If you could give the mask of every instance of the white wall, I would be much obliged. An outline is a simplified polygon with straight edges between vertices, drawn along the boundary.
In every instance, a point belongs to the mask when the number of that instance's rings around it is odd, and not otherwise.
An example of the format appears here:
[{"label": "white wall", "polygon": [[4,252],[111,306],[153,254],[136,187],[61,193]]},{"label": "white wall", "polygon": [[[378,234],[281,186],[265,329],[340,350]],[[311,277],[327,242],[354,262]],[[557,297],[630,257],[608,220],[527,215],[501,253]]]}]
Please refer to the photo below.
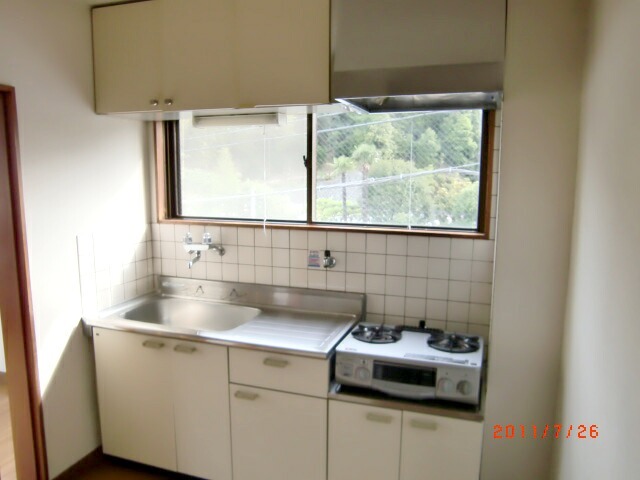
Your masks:
[{"label": "white wall", "polygon": [[142,236],[148,219],[145,179],[146,134],[144,125],[138,122],[96,116],[93,112],[90,11],[88,6],[79,1],[21,0],[1,0],[0,6],[0,83],[16,86],[27,235],[40,382],[42,391],[50,475],[55,476],[99,445],[91,352],[88,343],[77,328],[81,313],[76,240],[77,233],[96,231],[97,226],[130,232],[139,229]]},{"label": "white wall", "polygon": [[640,3],[635,0],[595,0],[592,16],[588,54],[586,59],[575,220],[573,234],[573,249],[564,346],[560,410],[559,420],[564,424],[598,425],[599,437],[595,439],[564,441],[557,444],[557,479],[638,478],[640,465],[638,446],[640,442],[640,385],[637,380],[640,352],[638,348],[640,300],[640,187],[640,156],[638,152],[638,129],[640,62],[638,47],[640,43]]},{"label": "white wall", "polygon": [[502,146],[491,337],[482,468],[482,478],[489,480],[536,480],[548,478],[553,443],[549,441],[493,438],[493,424],[543,425],[554,421],[568,273],[577,147],[585,5],[582,1],[530,0],[510,0],[508,6]]}]

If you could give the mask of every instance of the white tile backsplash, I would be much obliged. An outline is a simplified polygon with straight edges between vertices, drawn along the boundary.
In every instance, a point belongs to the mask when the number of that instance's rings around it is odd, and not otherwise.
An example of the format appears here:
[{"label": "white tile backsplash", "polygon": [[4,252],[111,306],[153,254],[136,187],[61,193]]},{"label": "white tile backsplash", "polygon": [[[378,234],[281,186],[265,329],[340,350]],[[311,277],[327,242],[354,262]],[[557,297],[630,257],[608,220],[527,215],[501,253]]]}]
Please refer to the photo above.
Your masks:
[{"label": "white tile backsplash", "polygon": [[386,286],[385,275],[366,274],[365,279],[366,283],[365,288],[365,293],[370,294],[384,294]]},{"label": "white tile backsplash", "polygon": [[[395,235],[278,229],[222,227],[206,228],[212,233],[215,243],[221,243],[226,248],[226,256],[220,257],[214,252],[206,252],[203,261],[190,270],[181,244],[183,227],[166,224],[154,225],[149,228],[151,241],[138,241],[130,245],[132,257],[107,270],[107,277],[95,266],[95,256],[90,255],[96,246],[89,235],[78,239],[79,262],[82,270],[92,274],[93,283],[83,283],[87,299],[96,303],[105,302],[104,287],[108,285],[107,297],[112,304],[143,288],[150,272],[196,278],[367,293],[367,320],[416,325],[425,318],[429,326],[484,335],[488,334],[490,321],[493,266],[495,241],[407,235]],[[337,261],[336,268],[329,270],[307,267],[309,250],[330,251]],[[493,226],[495,230],[495,216],[492,212]]]},{"label": "white tile backsplash", "polygon": [[274,229],[272,232],[272,246],[275,248],[279,248],[288,249],[290,245],[289,234],[289,230],[283,229]]},{"label": "white tile backsplash", "polygon": [[385,274],[386,260],[386,256],[381,254],[366,254],[366,273],[379,274]]},{"label": "white tile backsplash", "polygon": [[366,252],[366,235],[363,233],[347,233],[347,252],[353,252],[362,253]]},{"label": "white tile backsplash", "polygon": [[366,234],[366,252],[374,254],[386,254],[386,235],[378,234]]},{"label": "white tile backsplash", "polygon": [[327,232],[327,249],[331,250],[333,255],[335,255],[334,251],[339,252],[346,252],[346,233],[340,232]]},{"label": "white tile backsplash", "polygon": [[249,228],[238,228],[238,245],[245,246],[254,246],[255,242],[255,232],[253,231],[257,229]]},{"label": "white tile backsplash", "polygon": [[444,258],[449,259],[451,256],[451,239],[448,238],[432,237],[429,240],[429,251],[428,256],[431,258]]},{"label": "white tile backsplash", "polygon": [[388,275],[403,276],[407,276],[407,257],[398,255],[386,255],[386,264],[385,273]]},{"label": "white tile backsplash", "polygon": [[290,248],[295,249],[301,249],[306,250],[308,241],[307,236],[307,231],[301,230],[290,230]]},{"label": "white tile backsplash", "polygon": [[[148,225],[142,225],[138,231],[120,235],[108,230],[96,232],[92,234],[81,234],[77,236],[78,266],[83,315],[92,315],[101,310],[148,292],[153,289],[154,261],[152,255],[153,251],[150,233],[153,229]],[[174,230],[173,226],[164,229],[164,238],[173,238]],[[156,229],[158,236],[161,232],[159,226]],[[158,267],[162,263],[158,258]],[[167,260],[174,263],[174,259]]]},{"label": "white tile backsplash", "polygon": [[310,231],[312,232],[308,232],[308,250],[316,250],[320,251],[321,256],[327,248],[327,236],[326,232]]},{"label": "white tile backsplash", "polygon": [[272,230],[270,229],[259,228],[255,230],[254,241],[256,247],[272,247]]},{"label": "white tile backsplash", "polygon": [[[488,336],[490,320],[495,240],[477,240],[391,235],[253,228],[217,227],[205,228],[212,234],[215,243],[222,243],[228,252],[223,258],[211,251],[191,269],[186,268],[188,256],[181,245],[184,226],[151,225],[140,239],[118,243],[119,254],[107,251],[109,244],[102,235],[95,242],[92,235],[78,236],[78,259],[82,280],[83,306],[88,303],[98,308],[104,308],[152,289],[152,273],[216,280],[221,280],[367,293],[368,320],[415,325],[425,318],[430,326]],[[328,270],[307,267],[308,250],[330,250],[337,261],[336,268]],[[199,226],[188,226],[190,232],[200,234]]]},{"label": "white tile backsplash", "polygon": [[402,235],[387,235],[386,250],[387,255],[401,255],[406,256],[408,252],[408,240],[406,236]]},{"label": "white tile backsplash", "polygon": [[327,271],[327,290],[340,291],[345,291],[346,287],[346,274],[343,272]]}]

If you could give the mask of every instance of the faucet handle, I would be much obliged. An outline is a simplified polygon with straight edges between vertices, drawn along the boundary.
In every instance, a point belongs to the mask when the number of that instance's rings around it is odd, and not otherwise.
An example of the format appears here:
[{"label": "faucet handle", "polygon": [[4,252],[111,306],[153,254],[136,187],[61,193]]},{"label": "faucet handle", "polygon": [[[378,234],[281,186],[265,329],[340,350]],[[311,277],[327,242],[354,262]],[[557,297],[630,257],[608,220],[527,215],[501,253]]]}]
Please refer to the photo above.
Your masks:
[{"label": "faucet handle", "polygon": [[335,258],[331,256],[331,254],[330,250],[325,250],[324,252],[323,267],[326,268],[333,268],[335,267],[337,262]]},{"label": "faucet handle", "polygon": [[190,232],[187,232],[184,237],[183,239],[183,243],[186,244],[191,244],[193,243],[193,239]]}]

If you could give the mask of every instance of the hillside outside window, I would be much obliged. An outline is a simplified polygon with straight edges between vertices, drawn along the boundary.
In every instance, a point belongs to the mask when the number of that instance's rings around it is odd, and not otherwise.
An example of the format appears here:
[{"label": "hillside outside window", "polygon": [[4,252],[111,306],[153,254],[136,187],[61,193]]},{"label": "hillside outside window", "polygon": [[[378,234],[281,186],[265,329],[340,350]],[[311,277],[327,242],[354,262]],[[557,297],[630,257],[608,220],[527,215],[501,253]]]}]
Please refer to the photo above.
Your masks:
[{"label": "hillside outside window", "polygon": [[159,163],[166,194],[160,200],[165,219],[242,224],[269,224],[331,229],[372,230],[479,236],[486,235],[488,228],[492,131],[492,112],[476,109],[380,114],[351,113],[340,105],[312,114],[282,114],[251,124],[251,117],[232,122],[218,121],[212,122],[185,120],[165,122],[162,131],[164,161]]}]

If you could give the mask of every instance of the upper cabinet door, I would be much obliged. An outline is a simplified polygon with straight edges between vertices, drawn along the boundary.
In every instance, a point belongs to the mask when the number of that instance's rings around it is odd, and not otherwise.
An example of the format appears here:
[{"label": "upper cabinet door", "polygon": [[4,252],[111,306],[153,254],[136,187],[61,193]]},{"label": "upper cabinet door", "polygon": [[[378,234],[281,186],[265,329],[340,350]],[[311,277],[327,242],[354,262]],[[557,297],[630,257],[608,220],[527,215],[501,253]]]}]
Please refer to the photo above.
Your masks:
[{"label": "upper cabinet door", "polygon": [[101,113],[148,111],[156,111],[161,109],[162,91],[162,13],[161,4],[155,0],[93,9],[93,34],[94,68],[96,99],[96,112]]},{"label": "upper cabinet door", "polygon": [[162,0],[164,37],[162,49],[163,63],[163,109],[176,111],[201,109],[232,108],[237,105],[236,83],[234,67],[235,63],[232,45],[234,26],[234,0]]},{"label": "upper cabinet door", "polygon": [[240,99],[239,107],[252,107],[260,105],[315,104],[329,103],[330,15],[329,0],[235,0],[236,15],[235,44],[236,69]]},{"label": "upper cabinet door", "polygon": [[169,111],[252,107],[261,105],[314,104],[329,102],[329,0],[150,0],[143,2],[98,8],[93,10],[96,111],[102,113]]}]

